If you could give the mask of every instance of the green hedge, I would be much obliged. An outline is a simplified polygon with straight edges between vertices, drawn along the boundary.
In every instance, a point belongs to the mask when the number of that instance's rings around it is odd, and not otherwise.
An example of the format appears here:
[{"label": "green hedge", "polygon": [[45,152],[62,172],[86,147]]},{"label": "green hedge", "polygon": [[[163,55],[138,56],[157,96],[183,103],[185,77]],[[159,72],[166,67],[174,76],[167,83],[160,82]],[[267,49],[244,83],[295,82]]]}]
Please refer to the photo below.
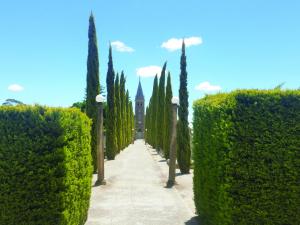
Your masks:
[{"label": "green hedge", "polygon": [[254,90],[241,90],[226,94],[218,94],[204,97],[194,103],[194,119],[193,123],[194,129],[193,143],[194,147],[194,185],[195,203],[200,219],[204,225],[254,225],[261,224],[284,225],[300,225],[300,219],[300,117],[300,91],[291,91],[269,90],[264,91]]},{"label": "green hedge", "polygon": [[83,225],[87,217],[91,190],[91,185],[92,171],[90,145],[90,120],[82,113],[76,109],[46,108],[38,106],[19,106],[15,107],[0,107],[0,224],[7,225]]}]

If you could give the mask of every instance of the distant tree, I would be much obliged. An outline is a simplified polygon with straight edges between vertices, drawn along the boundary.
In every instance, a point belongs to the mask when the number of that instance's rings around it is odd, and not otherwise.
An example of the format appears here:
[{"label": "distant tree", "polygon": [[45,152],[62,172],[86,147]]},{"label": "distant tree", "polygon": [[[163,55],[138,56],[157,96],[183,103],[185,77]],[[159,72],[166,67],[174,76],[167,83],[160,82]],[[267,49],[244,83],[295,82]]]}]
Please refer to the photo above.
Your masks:
[{"label": "distant tree", "polygon": [[146,142],[153,146],[152,139],[152,118],[153,102],[152,104],[153,100],[151,95],[149,102],[148,109],[148,111],[146,108],[146,115],[145,120],[146,120],[145,124],[146,136]]},{"label": "distant tree", "polygon": [[84,100],[85,101],[77,102],[73,103],[71,107],[73,108],[77,108],[81,110],[81,112],[86,112],[86,101]]},{"label": "distant tree", "polygon": [[180,170],[183,174],[189,173],[190,167],[191,150],[190,147],[190,136],[188,118],[188,107],[189,103],[188,102],[187,79],[186,61],[185,48],[185,44],[183,40],[182,47],[182,51],[180,63],[180,80],[179,97],[180,105],[178,109],[178,115],[179,119],[177,125],[177,159]]},{"label": "distant tree", "polygon": [[20,105],[24,105],[24,103],[18,100],[14,99],[6,99],[6,101],[1,105],[8,106],[13,106]]},{"label": "distant tree", "polygon": [[145,123],[145,140],[148,144],[149,140],[149,132],[148,134],[149,130],[149,113],[150,115],[149,110],[149,104],[146,108]]},{"label": "distant tree", "polygon": [[154,79],[152,95],[151,100],[151,119],[150,117],[151,123],[151,142],[150,144],[154,147],[156,148],[157,146],[157,139],[156,141],[157,133],[157,123],[156,121],[157,117],[158,99],[158,79],[157,74]]},{"label": "distant tree", "polygon": [[285,83],[286,82],[283,82],[281,83],[274,88],[274,90],[281,90]]},{"label": "distant tree", "polygon": [[100,91],[99,74],[99,66],[98,51],[97,42],[96,29],[93,14],[91,14],[89,20],[89,27],[88,36],[89,40],[88,47],[87,72],[87,77],[86,82],[87,80],[86,95],[86,113],[91,120],[92,118],[91,141],[91,149],[93,160],[94,171],[98,170],[97,169],[97,141],[97,125],[96,127],[97,119],[97,107],[95,99],[97,95],[98,95]]},{"label": "distant tree", "polygon": [[164,113],[164,141],[163,145],[164,155],[167,160],[169,157],[169,152],[171,139],[172,125],[173,121],[172,116],[172,102],[173,93],[172,95],[171,77],[170,72],[168,73],[166,91]]},{"label": "distant tree", "polygon": [[156,112],[156,127],[157,125],[156,131],[157,129],[156,136],[156,147],[158,151],[162,150],[163,146],[163,140],[164,136],[163,131],[164,121],[164,117],[165,97],[165,75],[167,63],[164,63],[159,81],[158,94],[158,99]]},{"label": "distant tree", "polygon": [[[148,112],[149,116],[148,121],[148,128],[147,134],[148,132],[148,138],[150,145],[155,146],[155,141],[156,133],[155,135],[156,123],[156,111],[154,111],[155,109],[155,101],[156,97],[154,93],[155,92],[152,92],[152,95],[149,102],[149,108]],[[156,84],[153,84],[153,89],[152,91],[156,91],[154,89],[155,88],[154,85]],[[158,89],[157,85],[156,88]],[[155,78],[154,81],[155,83]]]},{"label": "distant tree", "polygon": [[134,119],[133,106],[132,101],[129,102],[130,116],[130,143],[133,142],[134,138]]},{"label": "distant tree", "polygon": [[131,133],[130,128],[131,124],[130,117],[130,113],[129,96],[129,92],[127,89],[126,93],[125,98],[126,96],[126,103],[125,101],[126,109],[125,108],[126,115],[126,119],[125,117],[126,123],[126,130],[125,134],[126,138],[126,145],[127,147],[130,143],[130,131]]},{"label": "distant tree", "polygon": [[121,131],[120,133],[122,120],[121,115],[121,107],[120,90],[120,86],[119,75],[118,72],[115,81],[115,98],[116,116],[116,137],[117,141],[116,144],[117,150],[119,153],[122,148],[122,138],[123,134]]},{"label": "distant tree", "polygon": [[115,109],[115,98],[114,85],[114,81],[115,73],[113,68],[112,49],[110,45],[109,50],[109,55],[108,68],[106,80],[107,94],[107,111],[106,132],[106,155],[109,160],[111,160],[115,159],[116,151],[116,121],[115,114],[116,116]]},{"label": "distant tree", "polygon": [[[119,132],[125,133],[126,125],[125,117],[126,113],[126,105],[125,107],[126,98],[125,85],[126,81],[125,76],[123,71],[121,72],[120,83],[120,91],[121,109],[121,119],[122,121],[121,126],[121,130]],[[122,138],[122,149],[125,148],[126,144],[125,135],[123,135]]]}]

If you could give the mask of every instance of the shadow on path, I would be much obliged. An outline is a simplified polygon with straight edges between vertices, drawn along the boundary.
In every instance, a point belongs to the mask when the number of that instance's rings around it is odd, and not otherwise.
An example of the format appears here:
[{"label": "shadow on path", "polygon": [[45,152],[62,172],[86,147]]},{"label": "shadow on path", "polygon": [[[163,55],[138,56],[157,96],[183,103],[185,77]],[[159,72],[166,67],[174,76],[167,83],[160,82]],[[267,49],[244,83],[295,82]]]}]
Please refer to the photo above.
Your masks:
[{"label": "shadow on path", "polygon": [[189,220],[185,222],[185,225],[200,225],[198,218],[198,216],[195,216],[193,217]]},{"label": "shadow on path", "polygon": [[184,174],[180,172],[175,172],[177,173],[174,175],[179,176],[190,175],[188,174]]}]

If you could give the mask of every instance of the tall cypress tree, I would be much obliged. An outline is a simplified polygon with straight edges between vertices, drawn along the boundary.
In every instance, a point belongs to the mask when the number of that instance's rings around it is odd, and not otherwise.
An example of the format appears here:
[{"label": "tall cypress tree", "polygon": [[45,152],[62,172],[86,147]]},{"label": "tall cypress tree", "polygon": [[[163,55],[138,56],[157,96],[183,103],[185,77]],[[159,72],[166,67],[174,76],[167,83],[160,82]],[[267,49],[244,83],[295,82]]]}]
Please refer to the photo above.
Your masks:
[{"label": "tall cypress tree", "polygon": [[154,146],[153,143],[153,133],[152,135],[153,123],[154,123],[152,114],[153,108],[153,92],[149,102],[148,117],[147,134],[148,143],[153,146]]},{"label": "tall cypress tree", "polygon": [[167,63],[165,63],[162,69],[160,78],[159,82],[158,93],[158,99],[156,112],[156,124],[157,126],[156,131],[157,129],[156,136],[156,147],[158,151],[162,150],[163,146],[163,134],[164,118],[165,117],[161,115],[164,115],[165,99],[165,75]]},{"label": "tall cypress tree", "polygon": [[110,160],[114,159],[116,154],[116,129],[115,131],[116,125],[116,121],[115,114],[116,116],[115,109],[115,100],[114,85],[114,81],[115,73],[113,68],[112,49],[110,45],[109,50],[109,55],[108,68],[106,80],[107,88],[107,113],[106,134],[106,150],[107,158]]},{"label": "tall cypress tree", "polygon": [[148,138],[148,134],[149,128],[148,129],[149,120],[148,122],[149,116],[149,106],[146,107],[145,123],[145,141],[148,142],[149,142]]},{"label": "tall cypress tree", "polygon": [[130,132],[131,130],[130,135],[130,143],[133,142],[134,134],[134,117],[133,108],[132,101],[129,102],[130,114]]},{"label": "tall cypress tree", "polygon": [[95,24],[93,14],[91,14],[89,20],[89,25],[88,36],[89,40],[88,45],[87,71],[87,76],[86,80],[87,84],[86,91],[86,113],[89,118],[92,119],[91,140],[91,155],[92,153],[94,171],[98,170],[97,169],[97,107],[95,99],[97,95],[98,95],[100,91],[99,74],[99,64],[98,53],[97,40]]},{"label": "tall cypress tree", "polygon": [[182,47],[182,51],[180,63],[180,70],[181,68],[180,76],[180,80],[179,97],[180,105],[178,111],[178,115],[179,119],[177,125],[177,159],[180,170],[183,174],[189,173],[190,165],[191,152],[190,145],[190,137],[188,119],[188,107],[189,103],[188,102],[187,79],[186,61],[185,48],[185,44],[183,40]]},{"label": "tall cypress tree", "polygon": [[121,130],[121,121],[122,123],[121,116],[121,108],[120,93],[120,89],[119,74],[117,73],[115,81],[115,98],[116,116],[117,114],[116,121],[116,138],[117,140],[116,144],[117,150],[119,153],[122,148],[121,144],[122,136],[123,135],[122,132],[118,132]]},{"label": "tall cypress tree", "polygon": [[151,105],[152,105],[151,122],[151,144],[155,149],[157,145],[156,141],[157,127],[157,125],[156,120],[158,104],[158,79],[157,75],[156,75],[154,80],[152,96],[152,100]]},{"label": "tall cypress tree", "polygon": [[172,125],[173,120],[172,115],[172,102],[173,93],[172,95],[171,76],[169,71],[168,75],[167,80],[166,92],[164,114],[164,146],[163,144],[164,154],[165,158],[168,159],[169,157],[169,152],[171,139]]},{"label": "tall cypress tree", "polygon": [[125,131],[126,139],[126,146],[128,146],[130,142],[129,139],[130,133],[129,128],[130,130],[130,115],[129,100],[129,92],[128,90],[126,91],[125,100],[126,98],[125,107],[126,105],[125,110],[125,114],[126,112],[125,117],[126,127]]},{"label": "tall cypress tree", "polygon": [[[124,133],[126,127],[125,120],[125,103],[126,99],[125,92],[125,82],[126,82],[125,78],[123,70],[121,73],[120,82],[120,91],[121,109],[121,130],[117,132],[122,132],[124,135],[125,131]],[[122,137],[121,143],[122,149],[125,148],[126,144],[125,141],[125,137],[123,134]]]},{"label": "tall cypress tree", "polygon": [[132,119],[132,110],[131,106],[132,104],[130,98],[129,101],[129,118],[128,122],[129,126],[128,131],[129,131],[128,144],[129,146],[132,142],[132,131],[133,127],[132,126],[132,121],[131,123]]},{"label": "tall cypress tree", "polygon": [[145,117],[147,122],[145,124],[146,142],[150,144],[151,144],[151,105],[152,97],[151,95],[149,102],[146,112],[146,117]]},{"label": "tall cypress tree", "polygon": [[[147,131],[149,135],[148,134],[149,144],[153,146],[154,146],[153,139],[153,131],[154,127],[153,124],[155,123],[154,120],[155,119],[153,115],[153,102],[154,100],[153,93],[152,91],[152,95],[150,99],[149,106],[149,116],[148,120],[149,122],[148,131]],[[154,85],[153,83],[153,87],[154,89]]]}]

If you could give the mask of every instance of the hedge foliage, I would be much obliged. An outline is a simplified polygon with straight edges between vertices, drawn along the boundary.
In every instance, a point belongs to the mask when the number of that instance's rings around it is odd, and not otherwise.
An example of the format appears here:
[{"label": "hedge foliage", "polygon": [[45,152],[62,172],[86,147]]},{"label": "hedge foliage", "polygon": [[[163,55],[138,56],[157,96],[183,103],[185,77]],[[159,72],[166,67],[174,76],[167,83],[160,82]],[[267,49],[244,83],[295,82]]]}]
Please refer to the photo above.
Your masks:
[{"label": "hedge foliage", "polygon": [[299,174],[300,170],[300,91],[261,90],[240,90],[227,94],[218,94],[204,97],[194,103],[194,119],[193,123],[194,129],[193,141],[194,149],[194,192],[197,211],[204,225],[245,225],[252,224],[293,225],[300,224],[300,178]]},{"label": "hedge foliage", "polygon": [[90,130],[91,122],[87,117],[77,109],[48,108],[37,106],[19,106],[15,107],[0,107],[0,224],[11,225],[82,225],[86,221],[91,191],[92,163],[90,141],[91,143]]}]

